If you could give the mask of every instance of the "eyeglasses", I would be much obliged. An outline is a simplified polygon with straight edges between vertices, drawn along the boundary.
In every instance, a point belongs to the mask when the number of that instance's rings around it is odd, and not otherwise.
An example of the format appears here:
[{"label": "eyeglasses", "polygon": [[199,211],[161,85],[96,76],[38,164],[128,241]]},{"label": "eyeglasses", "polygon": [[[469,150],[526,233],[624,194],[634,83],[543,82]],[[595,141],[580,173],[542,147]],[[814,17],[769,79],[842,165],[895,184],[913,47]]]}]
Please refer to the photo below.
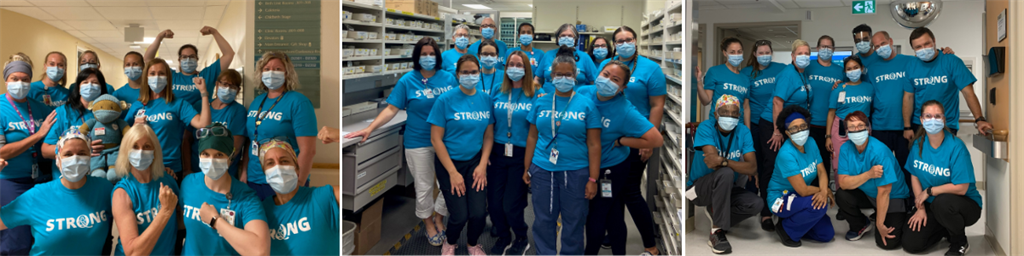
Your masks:
[{"label": "eyeglasses", "polygon": [[625,39],[617,40],[616,39],[615,44],[619,45],[625,43],[630,43],[636,41],[632,38],[627,38]]},{"label": "eyeglasses", "polygon": [[196,130],[195,135],[197,139],[202,139],[211,136],[216,136],[220,137],[227,136],[230,134],[227,128],[223,126],[214,126],[210,128],[200,128]]},{"label": "eyeglasses", "polygon": [[801,124],[803,125],[793,126],[788,128],[787,131],[792,134],[793,134],[807,130],[809,130],[809,126],[806,124]]},{"label": "eyeglasses", "polygon": [[496,28],[496,25],[492,24],[485,24],[480,26],[483,28]]},{"label": "eyeglasses", "polygon": [[857,126],[852,126],[848,127],[848,132],[851,133],[860,132],[868,129],[869,128],[865,125],[859,125]]}]

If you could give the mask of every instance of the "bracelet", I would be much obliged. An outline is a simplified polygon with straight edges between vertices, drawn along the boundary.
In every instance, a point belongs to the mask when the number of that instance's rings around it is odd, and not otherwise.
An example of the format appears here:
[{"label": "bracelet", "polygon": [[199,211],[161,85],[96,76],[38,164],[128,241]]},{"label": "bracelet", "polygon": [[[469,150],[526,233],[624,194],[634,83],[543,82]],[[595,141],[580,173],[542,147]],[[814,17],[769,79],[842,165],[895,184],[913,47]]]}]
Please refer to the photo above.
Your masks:
[{"label": "bracelet", "polygon": [[595,182],[596,184],[597,180],[596,179],[589,177],[588,178],[590,182]]},{"label": "bracelet", "polygon": [[216,230],[215,224],[219,217],[215,216],[211,218],[211,220],[208,225],[213,229]]},{"label": "bracelet", "polygon": [[911,130],[911,131],[913,130],[912,127],[906,126],[904,127],[904,131]]},{"label": "bracelet", "polygon": [[976,123],[983,121],[987,121],[988,120],[984,117],[979,117],[975,120],[975,124]]}]

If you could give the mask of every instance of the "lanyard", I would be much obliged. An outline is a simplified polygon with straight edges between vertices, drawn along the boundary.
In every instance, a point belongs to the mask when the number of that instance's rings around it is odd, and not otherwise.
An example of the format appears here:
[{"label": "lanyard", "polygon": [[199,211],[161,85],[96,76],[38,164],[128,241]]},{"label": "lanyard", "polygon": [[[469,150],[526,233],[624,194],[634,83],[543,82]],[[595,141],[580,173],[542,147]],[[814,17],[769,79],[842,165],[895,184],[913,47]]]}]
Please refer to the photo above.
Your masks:
[{"label": "lanyard", "polygon": [[[257,112],[257,115],[253,132],[254,132],[254,138],[251,138],[255,141],[258,141],[258,128],[261,124],[263,119],[264,119],[269,115],[264,115],[262,110],[267,98],[266,96],[261,102]],[[281,94],[266,112],[269,112],[279,103],[281,99],[285,97],[287,93],[287,91]]]},{"label": "lanyard", "polygon": [[16,105],[14,99],[8,94],[6,96],[9,103],[19,116],[24,124],[27,126],[30,136],[36,132],[36,127],[34,121],[32,118],[32,113],[31,109],[30,102],[26,101],[26,105],[27,111],[29,118],[27,122]]},{"label": "lanyard", "polygon": [[[808,79],[802,74],[801,74],[794,64],[794,69],[796,70],[798,74],[801,79],[802,85],[800,86],[804,89],[806,97],[806,101],[809,107],[812,103],[812,99],[811,88],[810,88]],[[805,72],[807,71],[805,67]]]},{"label": "lanyard", "polygon": [[[560,127],[561,121],[565,119],[566,114],[561,112],[556,112],[556,101],[557,95],[553,94],[552,97],[552,112],[550,116],[551,122],[552,138],[550,143],[549,141],[549,147],[554,144],[557,137],[557,131]],[[563,110],[567,110],[575,94],[574,90],[571,95],[569,100]],[[556,123],[555,118],[556,113],[562,113],[562,115]]]},{"label": "lanyard", "polygon": [[[728,155],[732,145],[731,143],[735,133],[735,129],[734,131],[730,132],[729,138],[727,143],[724,147],[725,149],[724,154],[720,152],[723,158],[724,157],[728,159]],[[721,136],[719,136],[719,144],[721,141]],[[720,149],[724,148],[720,145],[719,148]]]},{"label": "lanyard", "polygon": [[[485,91],[489,91],[491,90],[486,88],[489,88],[487,87],[493,85],[494,78],[495,80],[496,78],[496,71],[498,70],[495,70],[495,73],[490,74],[491,76],[491,78],[489,83],[484,83],[482,87],[482,89],[487,90]],[[483,79],[481,79],[481,82],[483,82]]]},{"label": "lanyard", "polygon": [[[511,142],[512,128],[512,122],[513,110],[516,106],[517,105],[513,102],[512,97],[513,92],[511,90],[509,93],[509,99],[507,107],[506,105],[507,111],[507,125],[508,129],[507,132],[507,136],[510,140],[510,144]],[[515,101],[518,101],[519,96],[517,94],[517,100]]]}]

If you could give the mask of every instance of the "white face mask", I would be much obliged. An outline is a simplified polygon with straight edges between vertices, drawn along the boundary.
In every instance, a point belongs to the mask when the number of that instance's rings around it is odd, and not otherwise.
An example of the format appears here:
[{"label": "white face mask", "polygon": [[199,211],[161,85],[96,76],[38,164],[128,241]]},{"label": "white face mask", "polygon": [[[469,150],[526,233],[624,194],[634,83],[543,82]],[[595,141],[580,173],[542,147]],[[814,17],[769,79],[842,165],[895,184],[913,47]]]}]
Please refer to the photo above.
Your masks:
[{"label": "white face mask", "polygon": [[265,171],[267,182],[277,194],[285,194],[291,192],[296,189],[297,181],[298,177],[296,173],[296,166],[286,165],[277,165]]},{"label": "white face mask", "polygon": [[204,174],[214,180],[220,179],[227,171],[230,165],[228,159],[208,158],[200,158],[199,166]]},{"label": "white face mask", "polygon": [[148,170],[153,161],[154,157],[154,150],[132,150],[129,154],[129,161],[132,166],[138,170]]},{"label": "white face mask", "polygon": [[76,156],[64,157],[61,160],[61,168],[60,170],[62,177],[66,179],[71,182],[77,182],[83,179],[89,172],[90,164],[91,160],[90,156],[86,155],[74,155]]}]

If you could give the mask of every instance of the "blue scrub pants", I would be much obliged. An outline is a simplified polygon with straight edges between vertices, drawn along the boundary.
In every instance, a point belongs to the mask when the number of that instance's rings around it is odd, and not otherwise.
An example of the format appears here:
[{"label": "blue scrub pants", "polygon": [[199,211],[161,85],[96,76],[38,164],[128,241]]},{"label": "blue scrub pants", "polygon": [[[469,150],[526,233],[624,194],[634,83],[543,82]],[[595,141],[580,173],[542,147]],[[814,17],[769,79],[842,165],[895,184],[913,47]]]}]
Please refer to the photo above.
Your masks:
[{"label": "blue scrub pants", "polygon": [[[830,242],[834,237],[834,230],[830,218],[826,213],[829,208],[814,209],[812,203],[812,196],[806,196],[804,197],[796,196],[789,202],[784,203],[776,214],[780,219],[783,229],[792,240],[799,241],[803,238],[807,238],[821,242]],[[783,201],[788,201],[788,195],[782,197]],[[770,205],[775,202],[769,202]]]},{"label": "blue scrub pants", "polygon": [[498,237],[510,238],[513,232],[516,238],[527,238],[528,226],[525,221],[524,212],[527,205],[527,187],[522,178],[525,168],[524,164],[525,148],[514,146],[512,157],[505,157],[504,152],[504,144],[494,143],[502,146],[492,149],[490,160],[491,165],[488,166],[487,189],[488,210],[493,226],[497,231]]},{"label": "blue scrub pants", "polygon": [[[6,230],[0,231],[0,255],[28,255],[34,242],[31,232],[31,227],[26,225],[15,227],[10,227]],[[28,190],[34,187],[36,183],[33,179],[29,177],[24,178],[8,179],[0,179],[0,206],[5,206]]]},{"label": "blue scrub pants", "polygon": [[[535,218],[533,225],[533,233],[537,255],[582,255],[584,251],[584,228],[589,208],[589,201],[584,197],[589,175],[589,167],[571,171],[549,171],[532,164],[529,170],[531,178],[530,188]],[[562,219],[561,252],[556,251],[559,228],[557,224],[560,214]]]}]

